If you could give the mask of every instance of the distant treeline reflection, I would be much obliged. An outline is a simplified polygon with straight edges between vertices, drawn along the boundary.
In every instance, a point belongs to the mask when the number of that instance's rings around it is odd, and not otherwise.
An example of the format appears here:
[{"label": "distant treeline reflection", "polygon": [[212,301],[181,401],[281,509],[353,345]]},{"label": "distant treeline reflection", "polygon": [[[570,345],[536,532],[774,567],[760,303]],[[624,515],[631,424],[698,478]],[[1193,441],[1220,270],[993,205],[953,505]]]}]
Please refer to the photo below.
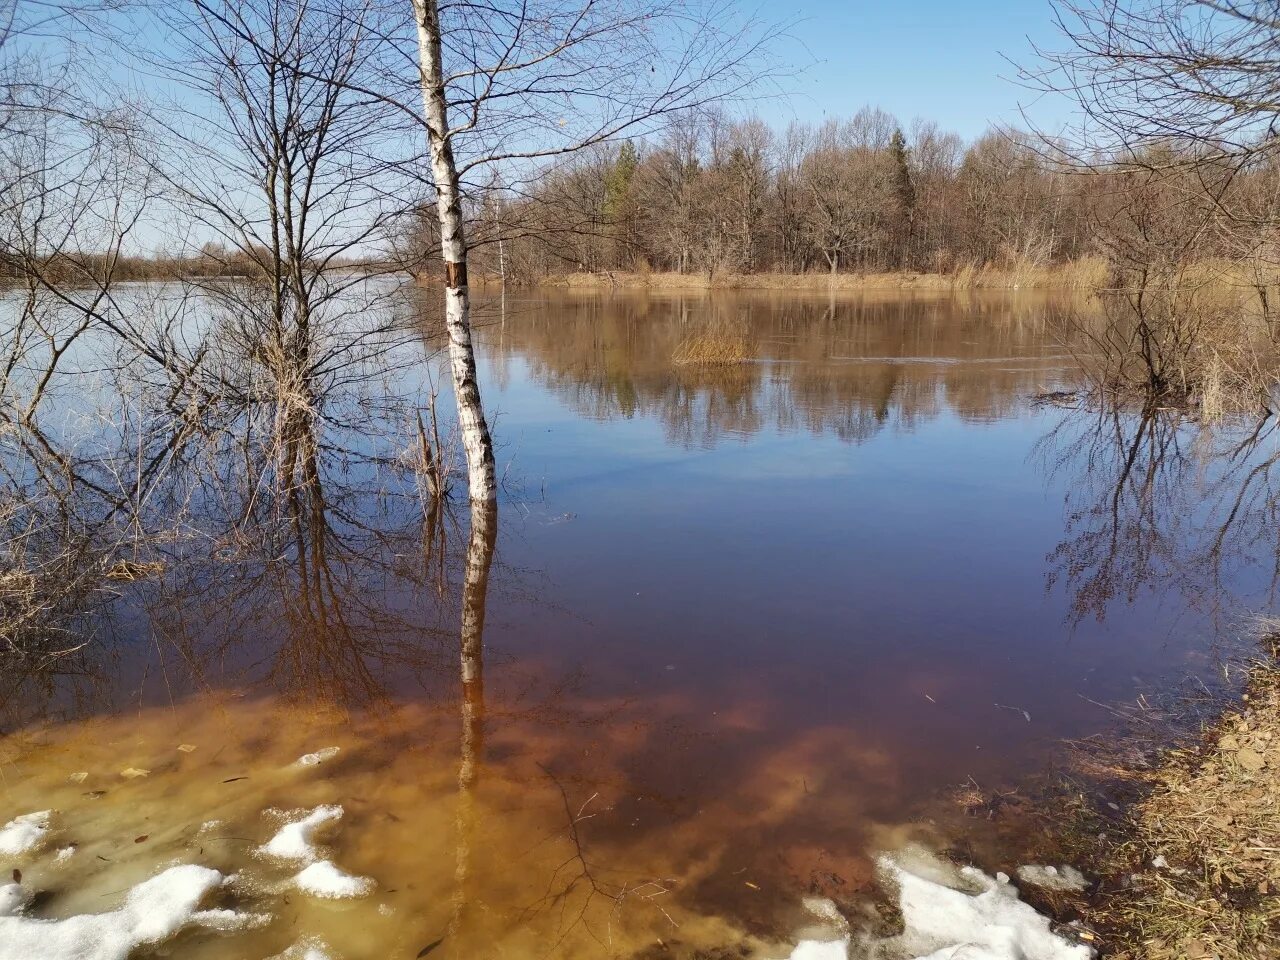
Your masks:
[{"label": "distant treeline reflection", "polygon": [[[663,422],[672,441],[693,446],[712,446],[723,436],[799,430],[861,443],[887,428],[908,429],[949,412],[966,420],[988,421],[1010,415],[1031,396],[1070,381],[1075,370],[1065,337],[1065,318],[1074,306],[1040,298],[972,297],[827,299],[728,294],[701,298],[569,296],[545,302],[508,304],[505,323],[500,305],[489,304],[482,315],[483,335],[500,379],[503,362],[518,355],[530,365],[534,377],[584,415],[597,419],[653,416]],[[744,352],[738,363],[672,363],[683,344],[696,337],[722,338]]]}]

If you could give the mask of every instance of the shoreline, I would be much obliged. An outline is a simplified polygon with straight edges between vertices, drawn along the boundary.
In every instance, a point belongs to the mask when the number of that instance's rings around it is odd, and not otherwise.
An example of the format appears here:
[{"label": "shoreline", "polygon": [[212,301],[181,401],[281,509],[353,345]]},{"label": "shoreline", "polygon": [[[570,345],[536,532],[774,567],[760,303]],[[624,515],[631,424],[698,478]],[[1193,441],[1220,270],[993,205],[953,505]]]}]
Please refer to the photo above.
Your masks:
[{"label": "shoreline", "polygon": [[1227,701],[1180,743],[1147,756],[1122,739],[1111,744],[1110,790],[1081,791],[1078,784],[1063,783],[1056,795],[1034,805],[1047,826],[1047,849],[1062,862],[1078,865],[1093,881],[1091,892],[1056,898],[1041,905],[1063,922],[1077,920],[1098,934],[1100,956],[1144,960],[1254,960],[1280,954],[1280,639],[1273,633],[1262,640],[1265,652],[1249,666],[1241,696]]},{"label": "shoreline", "polygon": [[670,273],[614,271],[573,273],[541,278],[533,283],[535,287],[577,291],[645,290],[650,291],[704,291],[737,290],[827,292],[896,291],[946,292],[975,289],[1091,292],[1106,286],[1109,272],[1099,260],[1083,260],[1071,263],[1042,267],[981,268],[965,267],[953,273],[919,272],[911,271],[831,274],[826,272],[797,274],[767,273],[740,274],[732,273]]}]

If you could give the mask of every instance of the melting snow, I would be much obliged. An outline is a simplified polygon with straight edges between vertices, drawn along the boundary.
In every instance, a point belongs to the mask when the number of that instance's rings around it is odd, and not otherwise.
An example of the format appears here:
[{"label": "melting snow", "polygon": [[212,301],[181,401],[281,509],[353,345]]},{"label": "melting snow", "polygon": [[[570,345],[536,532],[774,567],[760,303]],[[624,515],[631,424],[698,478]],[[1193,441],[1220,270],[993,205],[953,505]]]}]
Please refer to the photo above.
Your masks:
[{"label": "melting snow", "polygon": [[1086,879],[1080,871],[1070,866],[1059,867],[1035,865],[1026,865],[1018,868],[1016,872],[1017,878],[1024,883],[1055,891],[1080,891],[1085,889],[1087,885]]},{"label": "melting snow", "polygon": [[34,851],[42,845],[47,838],[52,811],[47,810],[19,816],[0,829],[0,854],[15,855]]},{"label": "melting snow", "polygon": [[354,876],[347,873],[330,861],[323,860],[311,864],[300,872],[295,878],[296,885],[305,892],[321,897],[335,899],[351,898],[365,896],[373,890],[375,883],[371,878]]},{"label": "melting snow", "polygon": [[9,883],[0,886],[0,918],[16,915],[26,904],[31,897],[19,883]]},{"label": "melting snow", "polygon": [[316,808],[300,819],[286,823],[260,850],[267,855],[280,859],[310,862],[317,859],[317,851],[312,839],[316,831],[324,825],[342,818],[344,810],[340,805],[324,805]]},{"label": "melting snow", "polygon": [[1017,891],[1003,874],[994,879],[974,867],[954,868],[919,851],[907,851],[894,857],[882,857],[879,864],[886,875],[898,885],[905,932],[901,941],[913,956],[935,960],[1090,960],[1093,950],[1052,933],[1049,919],[1018,899]]},{"label": "melting snow", "polygon": [[837,941],[831,941],[801,940],[794,949],[790,956],[790,960],[847,960],[848,952],[848,939],[842,939]]},{"label": "melting snow", "polygon": [[132,888],[121,907],[108,913],[75,916],[58,921],[19,916],[20,902],[13,904],[15,897],[22,897],[21,891],[14,892],[15,883],[0,888],[0,960],[125,960],[136,947],[163,942],[191,923],[223,930],[264,922],[264,918],[224,910],[198,911],[198,905],[208,892],[222,883],[223,876],[213,869],[195,865],[174,866]]},{"label": "melting snow", "polygon": [[[876,955],[894,955],[926,960],[1091,960],[1095,953],[1090,947],[1069,941],[1051,931],[1049,919],[1019,900],[1017,891],[1003,874],[993,878],[973,867],[957,868],[915,847],[879,859],[882,876],[897,888],[905,933],[877,946]],[[794,949],[789,960],[847,960],[850,939],[846,936],[822,940],[802,940]],[[1065,868],[1055,871],[1060,876],[1068,872]]]}]

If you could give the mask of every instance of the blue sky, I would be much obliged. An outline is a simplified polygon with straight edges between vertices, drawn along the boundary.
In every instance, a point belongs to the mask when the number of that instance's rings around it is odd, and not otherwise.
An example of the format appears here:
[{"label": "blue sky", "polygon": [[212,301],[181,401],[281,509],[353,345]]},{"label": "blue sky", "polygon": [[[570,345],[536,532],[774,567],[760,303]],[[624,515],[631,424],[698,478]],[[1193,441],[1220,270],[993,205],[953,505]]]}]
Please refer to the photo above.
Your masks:
[{"label": "blue sky", "polygon": [[794,94],[788,102],[758,104],[759,112],[772,122],[813,121],[850,115],[863,105],[876,105],[896,115],[904,124],[918,115],[971,139],[993,123],[1019,123],[1018,105],[1023,102],[1038,124],[1055,130],[1068,115],[1066,104],[1043,99],[1016,84],[1016,69],[1002,57],[1025,63],[1033,59],[1029,38],[1046,46],[1061,47],[1048,0],[897,0],[794,0],[768,9],[798,20],[791,31],[796,41],[785,48],[789,59],[807,59],[810,65],[797,77],[783,81]]}]

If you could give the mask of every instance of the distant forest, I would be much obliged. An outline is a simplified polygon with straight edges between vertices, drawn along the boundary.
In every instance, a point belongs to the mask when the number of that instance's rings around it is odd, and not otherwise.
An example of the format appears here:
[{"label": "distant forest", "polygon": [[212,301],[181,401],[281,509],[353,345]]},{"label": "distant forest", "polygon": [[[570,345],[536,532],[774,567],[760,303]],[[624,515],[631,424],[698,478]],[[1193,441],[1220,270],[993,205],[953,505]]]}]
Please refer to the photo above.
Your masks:
[{"label": "distant forest", "polygon": [[[759,119],[733,120],[720,115],[683,118],[654,142],[602,144],[574,156],[520,188],[472,192],[474,259],[482,272],[524,281],[567,272],[654,271],[686,273],[929,272],[948,274],[973,267],[1041,267],[1098,257],[1123,270],[1130,253],[1174,259],[1250,256],[1264,239],[1241,230],[1240,210],[1248,210],[1260,224],[1270,222],[1279,179],[1272,163],[1242,170],[1236,164],[1176,155],[1175,147],[1148,147],[1142,156],[1080,161],[1034,133],[993,129],[971,143],[927,120],[903,125],[885,111],[865,107],[849,119],[775,130]],[[1232,230],[1215,231],[1215,220],[1229,200]]]}]

